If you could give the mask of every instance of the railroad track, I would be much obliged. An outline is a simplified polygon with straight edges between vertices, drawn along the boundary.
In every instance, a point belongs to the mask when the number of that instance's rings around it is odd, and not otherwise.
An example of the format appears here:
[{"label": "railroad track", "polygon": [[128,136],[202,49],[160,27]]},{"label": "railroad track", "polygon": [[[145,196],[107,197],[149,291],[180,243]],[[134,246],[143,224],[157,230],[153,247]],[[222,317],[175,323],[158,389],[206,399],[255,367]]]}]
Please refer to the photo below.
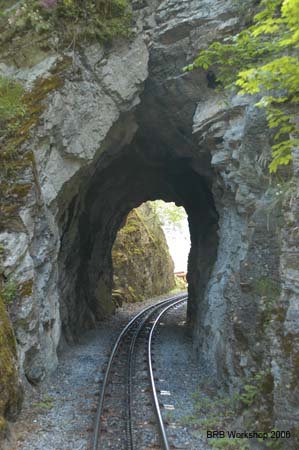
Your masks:
[{"label": "railroad track", "polygon": [[153,344],[155,339],[155,331],[161,318],[169,309],[177,307],[188,299],[186,294],[181,294],[146,308],[138,314],[123,328],[114,345],[106,369],[96,415],[91,445],[91,450],[104,450],[108,449],[127,450],[157,449],[170,450],[170,446],[162,417],[156,384]]}]

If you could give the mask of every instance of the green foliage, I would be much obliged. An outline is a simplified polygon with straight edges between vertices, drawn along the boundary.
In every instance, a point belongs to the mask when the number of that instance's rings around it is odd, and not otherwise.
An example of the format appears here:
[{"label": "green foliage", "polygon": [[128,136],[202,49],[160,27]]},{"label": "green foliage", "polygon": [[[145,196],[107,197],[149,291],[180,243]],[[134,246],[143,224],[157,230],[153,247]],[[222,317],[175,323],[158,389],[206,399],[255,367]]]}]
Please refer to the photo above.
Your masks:
[{"label": "green foliage", "polygon": [[[269,448],[273,450],[281,450],[281,440],[277,438],[268,439],[266,442],[261,438],[258,438],[257,441],[262,444],[264,444],[266,448]],[[271,430],[270,430],[269,434],[270,433],[273,431],[277,431],[275,429]]]},{"label": "green foliage", "polygon": [[24,94],[24,90],[22,86],[18,83],[9,79],[6,77],[0,76],[0,138],[5,134],[7,128],[15,129],[15,125],[19,118],[23,117],[26,112],[26,108],[23,99]]},{"label": "green foliage", "polygon": [[[237,406],[239,401],[236,397],[226,394],[210,395],[208,396],[200,390],[193,394],[194,404],[194,414],[183,417],[180,423],[184,426],[188,426],[200,430],[202,436],[206,437],[206,430],[226,430],[230,429],[230,424],[234,421],[237,416]],[[233,439],[225,436],[224,438],[218,439],[208,439],[207,442],[213,450],[223,449],[228,450],[245,450],[249,449],[248,440]]]},{"label": "green foliage", "polygon": [[152,203],[152,205],[154,212],[159,218],[163,226],[164,226],[170,229],[181,229],[183,225],[183,222],[187,217],[185,209],[182,207],[177,207],[174,202],[167,203],[162,200],[158,200]]},{"label": "green foliage", "polygon": [[[239,426],[237,425],[241,418],[246,430],[257,430],[260,432],[265,429],[268,433],[271,427],[264,424],[264,420],[267,415],[263,402],[267,395],[271,393],[273,388],[273,380],[269,371],[261,371],[243,380],[239,390],[233,395],[226,393],[217,393],[209,387],[208,381],[200,386],[198,390],[193,395],[193,414],[181,418],[181,424],[199,432],[205,438],[207,430],[238,430]],[[240,450],[246,450],[250,448],[250,442],[247,438],[241,439],[235,439],[228,436],[220,439],[207,439],[207,444],[211,445],[213,449]],[[263,421],[260,420],[259,411],[260,407]],[[255,448],[264,448],[262,445]]]},{"label": "green foliage", "polygon": [[273,146],[273,159],[269,166],[270,172],[276,172],[279,166],[288,164],[292,159],[292,149],[299,145],[297,108],[299,101],[299,59],[298,55],[299,39],[299,0],[262,0],[260,12],[255,16],[253,25],[234,36],[226,39],[223,43],[215,42],[206,50],[202,51],[192,64],[184,69],[191,70],[196,67],[207,69],[213,66],[217,73],[217,80],[228,88],[237,87],[241,94],[259,94],[261,98],[257,105],[266,109],[269,127],[275,130],[274,138],[276,142]]},{"label": "green foliage", "polygon": [[184,291],[187,289],[187,284],[183,279],[178,277],[179,276],[175,276],[175,278],[176,290],[179,291],[177,292]]},{"label": "green foliage", "polygon": [[64,45],[75,45],[78,40],[95,38],[101,41],[107,41],[116,36],[128,37],[131,33],[131,12],[127,0],[89,0],[85,1],[79,0],[27,0],[18,7],[6,14],[6,27],[15,33],[20,34],[33,31],[38,34],[47,34],[52,33],[59,38],[60,44]]},{"label": "green foliage", "polygon": [[4,301],[7,305],[11,304],[14,300],[16,296],[17,290],[17,286],[16,282],[12,279],[9,279],[4,285],[4,286],[2,289],[1,293],[0,293]]},{"label": "green foliage", "polygon": [[269,390],[268,383],[269,373],[264,371],[260,371],[248,379],[244,383],[239,393],[235,395],[235,399],[239,401],[243,407],[248,408],[252,407],[258,399],[262,397],[262,395],[265,391]]},{"label": "green foliage", "polygon": [[225,436],[224,438],[218,439],[213,439],[209,440],[209,444],[211,444],[213,449],[214,450],[249,450],[250,446],[247,439],[233,439]]},{"label": "green foliage", "polygon": [[258,386],[256,385],[251,384],[247,384],[245,385],[244,385],[242,394],[239,397],[242,403],[248,407],[251,406],[254,402],[257,396],[258,392]]},{"label": "green foliage", "polygon": [[190,425],[194,428],[201,430],[204,434],[205,430],[209,429],[211,430],[224,429],[227,423],[233,420],[236,415],[236,399],[225,394],[213,395],[207,395],[200,390],[193,394],[193,414],[185,416],[181,419],[181,423],[185,426]]}]

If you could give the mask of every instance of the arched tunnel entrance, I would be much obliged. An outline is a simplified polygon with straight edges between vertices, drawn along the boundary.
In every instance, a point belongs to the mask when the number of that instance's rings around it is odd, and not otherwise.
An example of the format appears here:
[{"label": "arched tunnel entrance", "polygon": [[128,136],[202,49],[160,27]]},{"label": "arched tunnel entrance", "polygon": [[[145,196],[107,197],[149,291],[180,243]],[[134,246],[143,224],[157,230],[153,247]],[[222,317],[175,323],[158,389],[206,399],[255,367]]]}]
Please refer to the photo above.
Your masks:
[{"label": "arched tunnel entrance", "polygon": [[61,237],[59,264],[60,307],[63,333],[70,339],[83,328],[111,311],[112,269],[111,250],[118,230],[127,214],[134,208],[149,200],[164,200],[184,207],[188,216],[191,244],[188,268],[188,324],[192,327],[195,322],[200,323],[207,309],[203,304],[204,292],[216,255],[218,243],[217,227],[218,219],[212,192],[216,176],[211,167],[210,148],[200,149],[198,143],[198,135],[192,133],[194,115],[199,96],[207,94],[200,93],[198,87],[203,81],[202,74],[192,73],[185,76],[167,80],[164,74],[156,73],[159,66],[153,53],[149,70],[154,72],[146,81],[139,105],[129,112],[123,112],[111,128],[91,165],[82,169],[71,179],[58,199],[58,220]]},{"label": "arched tunnel entrance", "polygon": [[209,179],[199,174],[193,169],[191,158],[155,152],[154,157],[142,151],[142,143],[138,134],[132,143],[123,148],[121,154],[110,161],[104,160],[96,168],[91,176],[85,178],[84,182],[61,217],[62,240],[60,256],[60,284],[62,296],[62,306],[61,311],[64,334],[70,339],[81,329],[108,314],[113,308],[111,297],[113,274],[111,252],[116,235],[124,219],[131,209],[137,207],[145,201],[161,199],[184,207],[188,215],[191,243],[188,267],[189,301],[188,306],[188,323],[192,326],[196,318],[197,304],[202,300],[206,284],[216,255],[217,245],[217,216],[209,183]]}]

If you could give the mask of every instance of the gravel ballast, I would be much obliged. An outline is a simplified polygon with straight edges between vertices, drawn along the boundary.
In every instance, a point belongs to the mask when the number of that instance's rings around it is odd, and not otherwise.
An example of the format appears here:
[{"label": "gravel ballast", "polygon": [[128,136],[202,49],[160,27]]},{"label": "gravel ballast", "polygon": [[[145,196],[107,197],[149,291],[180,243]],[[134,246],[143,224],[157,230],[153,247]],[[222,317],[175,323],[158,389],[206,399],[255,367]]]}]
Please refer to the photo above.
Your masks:
[{"label": "gravel ballast", "polygon": [[[98,395],[111,348],[118,334],[127,321],[141,309],[168,296],[164,296],[136,304],[126,304],[112,317],[99,324],[97,328],[81,335],[80,342],[64,349],[59,356],[59,365],[55,372],[37,387],[27,389],[24,406],[17,423],[12,426],[12,439],[4,450],[79,450],[88,449],[96,410]],[[207,450],[203,442],[199,442],[182,423],[182,418],[192,413],[192,395],[198,384],[198,368],[192,356],[192,343],[186,332],[184,322],[186,313],[185,306],[168,313],[163,320],[163,325],[159,326],[159,334],[156,344],[155,357],[159,378],[164,381],[160,383],[159,389],[168,391],[172,394],[163,402],[173,404],[175,408],[171,413],[171,420],[167,418],[170,424],[167,429],[171,440],[177,448]]]},{"label": "gravel ballast", "polygon": [[159,400],[165,407],[162,411],[163,421],[169,424],[166,429],[170,445],[174,448],[190,450],[206,450],[210,449],[195,430],[193,425],[186,423],[186,419],[194,414],[193,402],[193,394],[198,391],[200,371],[192,349],[192,340],[186,329],[186,304],[175,309],[172,309],[163,316],[158,327],[157,338],[155,342],[155,359],[157,368],[156,373],[159,379],[157,386],[160,391],[167,395],[160,395]]}]

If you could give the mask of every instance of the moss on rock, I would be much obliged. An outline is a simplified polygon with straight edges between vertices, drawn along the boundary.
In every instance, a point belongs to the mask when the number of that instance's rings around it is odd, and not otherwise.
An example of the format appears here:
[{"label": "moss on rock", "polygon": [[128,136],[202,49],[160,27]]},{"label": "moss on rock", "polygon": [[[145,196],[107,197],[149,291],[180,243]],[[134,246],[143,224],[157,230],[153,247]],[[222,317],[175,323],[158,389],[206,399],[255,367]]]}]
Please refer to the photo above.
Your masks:
[{"label": "moss on rock", "polygon": [[18,376],[17,364],[16,363],[16,351],[15,338],[5,305],[3,299],[0,294],[0,442],[6,436],[7,430],[7,419],[12,420],[15,418],[20,408],[22,400],[22,391]]},{"label": "moss on rock", "polygon": [[[64,84],[63,74],[69,67],[72,61],[71,57],[65,56],[55,65],[51,71],[51,75],[46,78],[38,78],[31,91],[24,91],[18,101],[19,108],[15,107],[16,113],[7,117],[0,115],[0,122],[2,125],[0,132],[1,143],[0,146],[0,195],[2,199],[0,207],[0,229],[13,228],[18,228],[18,210],[23,206],[35,183],[35,161],[33,153],[30,146],[24,144],[30,139],[32,129],[38,125],[41,116],[45,108],[45,100],[50,92],[54,91],[60,88]],[[7,89],[16,89],[16,83],[7,84]],[[19,109],[22,109],[22,114],[19,113]],[[18,93],[21,92],[18,86]]]},{"label": "moss on rock", "polygon": [[104,319],[102,318],[107,317],[114,313],[115,309],[114,303],[112,302],[111,301],[111,294],[109,286],[109,283],[105,281],[103,277],[99,279],[95,292],[95,296],[97,299],[97,305],[96,318],[99,320]]}]

